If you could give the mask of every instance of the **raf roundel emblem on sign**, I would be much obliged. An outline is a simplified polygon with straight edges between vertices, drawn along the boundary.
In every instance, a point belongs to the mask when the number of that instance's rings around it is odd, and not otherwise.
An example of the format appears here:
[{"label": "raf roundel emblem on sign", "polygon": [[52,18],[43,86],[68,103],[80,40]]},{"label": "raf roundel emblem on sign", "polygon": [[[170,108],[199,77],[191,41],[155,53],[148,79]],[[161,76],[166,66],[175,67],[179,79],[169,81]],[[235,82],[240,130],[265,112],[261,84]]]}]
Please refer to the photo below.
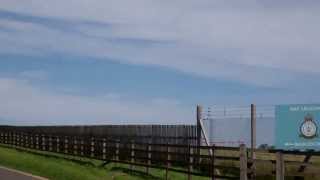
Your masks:
[{"label": "raf roundel emblem on sign", "polygon": [[317,136],[317,125],[312,116],[311,115],[307,115],[304,120],[300,127],[300,132],[302,137],[309,139],[313,138]]}]

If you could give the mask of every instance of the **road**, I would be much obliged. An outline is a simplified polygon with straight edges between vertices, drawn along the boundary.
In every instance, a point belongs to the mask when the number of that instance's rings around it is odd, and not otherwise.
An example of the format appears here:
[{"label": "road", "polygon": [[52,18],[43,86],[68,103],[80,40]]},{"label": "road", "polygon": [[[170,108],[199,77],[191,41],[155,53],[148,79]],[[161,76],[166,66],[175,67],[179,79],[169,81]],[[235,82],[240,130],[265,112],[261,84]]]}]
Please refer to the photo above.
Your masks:
[{"label": "road", "polygon": [[32,174],[29,174],[14,170],[2,167],[0,167],[0,179],[3,180],[47,180],[47,179],[31,175]]}]

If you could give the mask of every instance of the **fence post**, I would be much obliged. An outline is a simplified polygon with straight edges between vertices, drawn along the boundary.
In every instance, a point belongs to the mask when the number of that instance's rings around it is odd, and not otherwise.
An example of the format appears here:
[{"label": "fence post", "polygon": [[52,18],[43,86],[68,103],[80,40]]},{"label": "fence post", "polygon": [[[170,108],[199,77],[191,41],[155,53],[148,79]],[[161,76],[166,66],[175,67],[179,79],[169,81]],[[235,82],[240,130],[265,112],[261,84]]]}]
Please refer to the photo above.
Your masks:
[{"label": "fence post", "polygon": [[23,134],[21,133],[19,133],[20,147],[23,147]]},{"label": "fence post", "polygon": [[43,134],[41,135],[42,141],[42,150],[45,151],[45,138]]},{"label": "fence post", "polygon": [[194,162],[193,153],[193,148],[189,146],[189,164],[188,168],[189,166],[188,171],[188,180],[192,180],[192,174],[191,174],[193,171],[193,160]]},{"label": "fence post", "polygon": [[36,134],[36,149],[39,150],[39,136],[40,135]]},{"label": "fence post", "polygon": [[150,139],[149,142],[147,146],[147,151],[148,157],[147,161],[148,165],[146,168],[146,173],[149,174],[149,166],[151,166],[151,165],[152,151],[151,153],[152,149]]},{"label": "fence post", "polygon": [[78,150],[77,143],[78,143],[76,137],[74,137],[74,143],[73,148],[74,152],[73,152],[76,156],[78,154]]},{"label": "fence post", "polygon": [[104,137],[103,141],[103,145],[102,145],[103,147],[102,150],[103,148],[102,152],[103,156],[102,159],[105,160],[106,158],[106,140]]},{"label": "fence post", "polygon": [[95,151],[94,147],[95,143],[94,142],[94,138],[91,138],[91,156],[93,159],[94,155],[94,149]]},{"label": "fence post", "polygon": [[14,146],[17,147],[18,146],[17,139],[17,135],[18,134],[14,133]]},{"label": "fence post", "polygon": [[64,149],[64,153],[67,154],[68,154],[68,139],[65,135],[65,140]]},{"label": "fence post", "polygon": [[13,133],[13,137],[12,140],[13,138],[13,143],[12,143],[15,148],[16,148],[17,144],[17,142],[16,133]]},{"label": "fence post", "polygon": [[22,147],[26,147],[26,134],[22,134]]},{"label": "fence post", "polygon": [[283,153],[281,152],[277,152],[276,155],[276,180],[284,180],[285,174],[285,169],[284,160]]},{"label": "fence post", "polygon": [[60,150],[60,139],[58,135],[56,138],[56,150],[59,154]]},{"label": "fence post", "polygon": [[31,134],[30,137],[30,148],[33,149],[34,149],[34,141],[33,134]]},{"label": "fence post", "polygon": [[252,104],[251,105],[251,149],[250,154],[251,166],[250,170],[251,169],[250,179],[255,179],[256,175],[255,155],[256,141],[256,105]]},{"label": "fence post", "polygon": [[[132,163],[136,162],[135,161],[135,156],[134,158],[135,154],[135,149],[134,151],[135,145],[133,139],[131,142],[131,149],[130,147],[131,153],[131,163]],[[131,170],[135,169],[133,168],[135,167],[131,164],[130,167]]]},{"label": "fence post", "polygon": [[17,144],[18,149],[20,146],[20,134],[18,132],[16,135],[17,140],[16,138]]},{"label": "fence post", "polygon": [[13,136],[14,134],[10,132],[9,135],[9,145],[12,147],[14,147],[14,140]]},{"label": "fence post", "polygon": [[4,137],[5,139],[5,144],[7,144],[8,143],[7,138],[7,134],[6,132],[4,136],[6,137]]},{"label": "fence post", "polygon": [[116,142],[116,161],[118,164],[119,160],[119,151],[120,145],[118,139]]},{"label": "fence post", "polygon": [[28,148],[30,147],[30,139],[29,134],[25,134],[25,147]]},{"label": "fence post", "polygon": [[80,152],[81,150],[81,156],[84,156],[84,141],[85,140],[81,139]]},{"label": "fence post", "polygon": [[243,144],[241,144],[240,147],[240,180],[247,180],[247,153],[246,146]]},{"label": "fence post", "polygon": [[12,139],[12,133],[10,131],[8,134],[8,143],[11,147],[13,142]]},{"label": "fence post", "polygon": [[211,179],[214,180],[215,180],[215,145],[211,146],[211,153],[212,151],[211,159],[211,166],[212,164],[211,171]]},{"label": "fence post", "polygon": [[168,143],[167,144],[167,156],[166,171],[166,180],[168,180],[169,176],[168,172],[171,165],[170,161],[171,161],[170,147]]},{"label": "fence post", "polygon": [[52,147],[52,136],[49,136],[49,151],[51,152],[53,150]]},{"label": "fence post", "polygon": [[197,147],[198,145],[197,152],[197,163],[200,163],[200,149],[202,137],[202,131],[201,124],[200,120],[201,122],[202,111],[202,107],[199,105],[197,105],[197,110],[196,114],[197,118]]},{"label": "fence post", "polygon": [[32,134],[29,134],[27,135],[28,139],[28,148],[33,148],[31,147],[32,141]]}]

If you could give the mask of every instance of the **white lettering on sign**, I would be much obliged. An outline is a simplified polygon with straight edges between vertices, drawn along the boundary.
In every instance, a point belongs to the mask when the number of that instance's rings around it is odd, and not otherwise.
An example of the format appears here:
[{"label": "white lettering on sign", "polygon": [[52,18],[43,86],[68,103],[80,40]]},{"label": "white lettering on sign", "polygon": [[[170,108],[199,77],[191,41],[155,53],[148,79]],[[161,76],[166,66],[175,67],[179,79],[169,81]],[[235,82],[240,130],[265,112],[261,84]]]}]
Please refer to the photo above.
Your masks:
[{"label": "white lettering on sign", "polygon": [[320,111],[320,106],[293,106],[289,107],[289,110],[292,111]]}]

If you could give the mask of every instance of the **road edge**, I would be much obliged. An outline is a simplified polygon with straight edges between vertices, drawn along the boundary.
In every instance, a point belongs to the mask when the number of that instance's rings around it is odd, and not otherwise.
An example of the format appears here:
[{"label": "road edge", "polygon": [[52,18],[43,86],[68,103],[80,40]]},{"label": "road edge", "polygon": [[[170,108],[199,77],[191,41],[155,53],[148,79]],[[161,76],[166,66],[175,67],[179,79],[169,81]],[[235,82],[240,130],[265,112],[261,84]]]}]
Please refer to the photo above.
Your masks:
[{"label": "road edge", "polygon": [[1,166],[0,165],[0,169],[1,169],[15,173],[19,174],[33,178],[37,179],[38,180],[49,180],[49,179],[42,177],[34,175],[32,175],[32,174],[17,170]]}]

